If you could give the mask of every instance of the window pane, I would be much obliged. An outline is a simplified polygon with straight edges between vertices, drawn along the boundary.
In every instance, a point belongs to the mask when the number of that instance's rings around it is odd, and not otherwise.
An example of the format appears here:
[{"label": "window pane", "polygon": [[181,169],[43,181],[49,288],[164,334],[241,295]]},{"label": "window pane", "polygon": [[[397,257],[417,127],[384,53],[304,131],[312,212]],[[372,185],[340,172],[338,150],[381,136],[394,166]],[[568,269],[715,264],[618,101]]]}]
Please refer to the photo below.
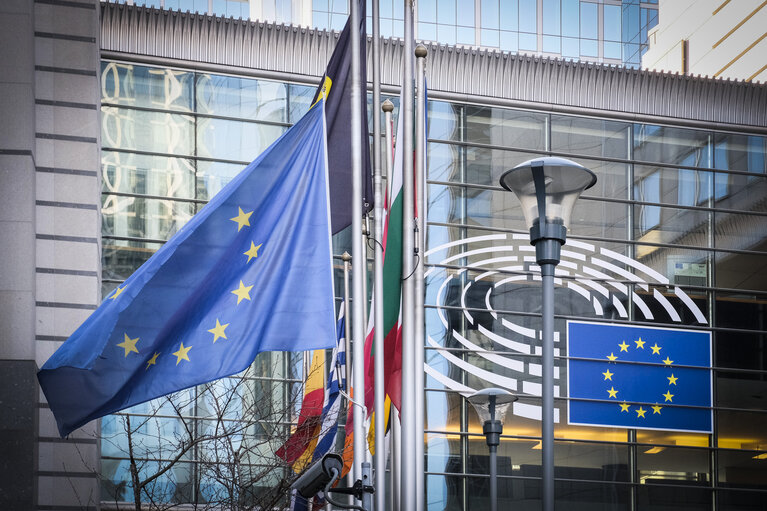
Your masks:
[{"label": "window pane", "polygon": [[709,137],[708,133],[694,130],[642,124],[634,124],[634,158],[638,160],[703,167],[710,167],[708,155]]},{"label": "window pane", "polygon": [[[714,332],[715,350],[715,366],[724,367],[757,370],[762,370],[767,367],[767,334],[735,332],[723,330]],[[744,373],[744,378],[748,378],[750,373]],[[734,307],[740,302],[735,301]]]},{"label": "window pane", "polygon": [[551,150],[602,157],[623,158],[628,158],[628,139],[630,125],[626,123],[577,117],[552,114],[551,119]]},{"label": "window pane", "polygon": [[102,188],[103,192],[132,193],[183,198],[194,198],[194,161],[189,159],[173,158],[102,150]]},{"label": "window pane", "polygon": [[187,115],[136,110],[114,107],[102,106],[102,145],[107,148],[155,152],[178,155],[193,155],[194,117]]},{"label": "window pane", "polygon": [[561,0],[562,10],[562,35],[577,38],[580,34],[579,12],[580,4],[579,0]]},{"label": "window pane", "polygon": [[197,155],[212,158],[249,162],[254,159],[283,133],[286,127],[247,122],[208,118],[199,118]]},{"label": "window pane", "polygon": [[561,20],[560,16],[561,0],[543,0],[543,7],[542,11],[543,19],[543,35],[561,35]]},{"label": "window pane", "polygon": [[747,254],[726,252],[722,251],[715,254],[716,258],[716,285],[719,287],[748,290],[763,291],[767,290],[767,273],[763,270],[765,263],[765,256],[760,254]]},{"label": "window pane", "polygon": [[156,243],[137,241],[115,240],[106,238],[102,240],[102,279],[125,280],[141,265],[163,245]]},{"label": "window pane", "polygon": [[166,240],[174,234],[191,218],[195,210],[193,203],[168,200],[147,199],[114,195],[103,195],[102,214],[102,235],[109,236],[122,236]]},{"label": "window pane", "polygon": [[167,110],[192,111],[192,80],[195,73],[161,68],[153,68],[122,63],[102,61],[101,66],[101,83],[102,103],[110,103],[130,106],[154,108]]},{"label": "window pane", "polygon": [[580,6],[580,38],[596,40],[598,37],[598,23],[597,12],[598,6],[595,4],[582,2]]},{"label": "window pane", "polygon": [[621,42],[621,6],[611,5],[604,5],[604,40],[606,41]]},{"label": "window pane", "polygon": [[715,168],[729,170],[739,170],[762,174],[767,172],[765,155],[767,151],[767,138],[759,136],[739,135],[716,133],[715,138]]},{"label": "window pane", "polygon": [[511,148],[519,148],[525,150],[543,150],[545,146],[545,135],[546,115],[502,108],[466,106],[466,133],[465,138],[466,142],[489,144]]},{"label": "window pane", "polygon": [[246,167],[241,164],[230,164],[219,162],[198,161],[197,190],[198,198],[202,200],[209,200],[216,194],[230,181]]},{"label": "window pane", "polygon": [[729,293],[722,291],[717,291],[715,295],[716,299],[715,306],[716,318],[717,322],[715,326],[751,330],[765,330],[764,316],[767,311],[765,308],[767,305],[767,297],[760,294]]},{"label": "window pane", "polygon": [[238,117],[250,120],[267,120],[277,122],[287,122],[287,86],[282,83],[215,75],[202,74],[197,76],[197,112],[230,117]]},{"label": "window pane", "polygon": [[756,412],[745,412],[725,410],[718,410],[715,414],[719,435],[718,440],[718,447],[734,449],[761,449],[767,442],[767,415],[764,411]]},{"label": "window pane", "polygon": [[460,140],[462,136],[460,118],[462,107],[460,106],[445,102],[429,101],[428,106],[428,139],[453,140]]}]

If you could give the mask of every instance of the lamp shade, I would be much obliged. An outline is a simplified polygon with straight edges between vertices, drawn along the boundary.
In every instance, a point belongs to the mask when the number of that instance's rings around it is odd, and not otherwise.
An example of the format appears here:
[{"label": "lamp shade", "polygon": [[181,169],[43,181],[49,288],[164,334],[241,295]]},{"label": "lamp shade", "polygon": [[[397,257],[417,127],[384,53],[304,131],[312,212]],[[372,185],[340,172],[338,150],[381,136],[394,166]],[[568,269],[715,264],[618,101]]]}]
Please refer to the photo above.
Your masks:
[{"label": "lamp shade", "polygon": [[516,396],[505,390],[497,388],[488,388],[476,392],[468,397],[468,401],[473,405],[482,423],[497,420],[503,424],[505,416],[511,403],[518,399]]},{"label": "lamp shade", "polygon": [[595,184],[598,178],[592,171],[579,164],[563,158],[555,157],[543,157],[527,161],[505,172],[499,179],[502,187],[514,193],[520,201],[528,229],[539,223],[540,216],[546,217],[544,223],[561,225],[568,228],[574,203],[582,192]]}]

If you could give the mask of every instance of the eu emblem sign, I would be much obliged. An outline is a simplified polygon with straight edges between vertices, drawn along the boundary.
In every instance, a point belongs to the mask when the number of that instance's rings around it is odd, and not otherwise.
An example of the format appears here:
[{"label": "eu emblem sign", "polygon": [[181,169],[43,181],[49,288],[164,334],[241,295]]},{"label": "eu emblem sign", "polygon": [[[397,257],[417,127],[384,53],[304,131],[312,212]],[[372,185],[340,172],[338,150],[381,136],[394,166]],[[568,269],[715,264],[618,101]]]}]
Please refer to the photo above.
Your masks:
[{"label": "eu emblem sign", "polygon": [[687,431],[712,433],[712,417],[711,332],[570,321],[568,325],[568,424]]}]

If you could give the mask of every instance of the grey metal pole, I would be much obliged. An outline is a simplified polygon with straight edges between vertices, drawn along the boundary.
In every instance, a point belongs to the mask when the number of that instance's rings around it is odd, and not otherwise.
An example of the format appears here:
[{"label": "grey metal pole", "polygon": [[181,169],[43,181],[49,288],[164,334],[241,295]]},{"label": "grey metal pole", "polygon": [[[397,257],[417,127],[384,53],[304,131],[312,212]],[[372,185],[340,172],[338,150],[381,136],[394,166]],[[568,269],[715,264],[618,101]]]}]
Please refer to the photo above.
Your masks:
[{"label": "grey metal pole", "polygon": [[[352,194],[352,256],[355,263],[352,268],[353,298],[353,316],[346,319],[352,321],[353,355],[353,378],[354,400],[358,403],[364,402],[364,307],[366,300],[363,291],[363,267],[365,260],[365,254],[362,237],[362,187],[361,136],[362,132],[361,115],[362,84],[360,77],[360,23],[358,2],[354,0],[351,3],[351,62],[352,84],[350,97],[351,105]],[[354,431],[354,447],[353,472],[355,480],[362,478],[361,465],[365,458],[365,447],[364,416],[362,407],[354,405],[353,411]]]},{"label": "grey metal pole", "polygon": [[[371,484],[372,480],[371,468],[371,464],[368,462],[362,462],[362,484],[367,486]],[[362,506],[366,511],[370,511],[373,509],[372,506],[373,497],[369,492],[364,492],[362,500]]]},{"label": "grey metal pole", "polygon": [[490,478],[490,511],[497,511],[497,446],[489,446],[489,460],[490,468],[489,472]]},{"label": "grey metal pole", "polygon": [[402,248],[403,252],[402,325],[402,373],[401,419],[402,431],[401,454],[401,492],[400,511],[416,511],[417,505],[415,464],[413,458],[415,451],[415,404],[413,391],[415,383],[414,365],[415,347],[415,326],[414,281],[413,277],[414,263],[414,205],[413,182],[414,177],[413,158],[413,47],[414,42],[413,21],[413,0],[404,0],[404,43],[402,97],[400,113],[403,117],[403,140],[397,142],[402,143],[403,171],[403,241]]},{"label": "grey metal pole", "polygon": [[[348,393],[348,387],[351,381],[349,358],[349,353],[351,353],[350,319],[350,302],[349,298],[350,292],[349,274],[351,269],[351,255],[347,252],[343,252],[342,257],[344,268],[344,316],[345,320],[344,325],[344,335],[345,345],[344,347],[347,359],[347,363],[345,367],[345,375],[347,386],[344,390]],[[347,410],[353,405],[347,400]]]},{"label": "grey metal pole", "polygon": [[[543,337],[542,356],[542,466],[543,488],[543,511],[554,511],[554,458],[553,454],[554,444],[554,388],[553,355],[554,351],[553,342],[554,318],[554,273],[555,265],[550,263],[540,263],[542,279],[542,333]],[[557,241],[546,239],[538,243],[558,243]]]},{"label": "grey metal pole", "polygon": [[374,462],[375,510],[381,511],[385,510],[386,482],[385,415],[384,360],[383,301],[383,246],[384,219],[383,188],[381,160],[381,111],[379,110],[381,89],[380,76],[380,25],[379,0],[372,0],[373,29],[372,50],[373,80],[373,114],[374,222],[375,253],[374,262],[374,308],[372,312],[374,320],[374,369],[375,447],[376,453]]},{"label": "grey metal pole", "polygon": [[[381,317],[376,316],[375,347],[375,390],[376,410],[382,410],[385,403],[384,363],[383,358],[384,347],[383,316],[383,298],[375,297],[379,304]],[[376,483],[376,511],[383,511],[385,507],[385,465],[386,461],[382,451],[385,438],[384,431],[385,425],[384,414],[376,413]],[[399,485],[399,472],[396,468],[396,463],[399,458],[398,445],[395,441],[395,433],[398,441],[398,422],[393,413],[390,419],[392,426],[390,455],[391,463],[391,481],[390,490],[392,511],[398,506],[399,502],[397,489]],[[391,177],[393,160],[392,147],[392,128],[391,124],[394,105],[388,98],[381,107],[385,115],[385,140],[386,162],[386,175],[390,183]],[[382,242],[383,222],[383,213],[376,212],[376,229],[379,229],[379,218],[380,220],[380,233],[375,236]],[[383,200],[376,199],[376,207],[382,205]],[[382,290],[382,274],[380,286],[376,280],[376,288]],[[380,247],[376,246],[377,252]]]},{"label": "grey metal pole", "polygon": [[419,509],[424,505],[424,423],[424,350],[425,328],[424,306],[425,290],[424,277],[426,218],[426,184],[424,163],[425,159],[425,110],[426,106],[425,87],[425,61],[428,49],[420,43],[415,49],[416,63],[416,75],[417,92],[415,114],[415,166],[416,208],[417,212],[416,223],[416,251],[418,255],[414,277],[415,316],[414,335],[414,355],[413,360],[415,381],[413,386],[415,419],[414,430],[415,446],[416,501]]}]

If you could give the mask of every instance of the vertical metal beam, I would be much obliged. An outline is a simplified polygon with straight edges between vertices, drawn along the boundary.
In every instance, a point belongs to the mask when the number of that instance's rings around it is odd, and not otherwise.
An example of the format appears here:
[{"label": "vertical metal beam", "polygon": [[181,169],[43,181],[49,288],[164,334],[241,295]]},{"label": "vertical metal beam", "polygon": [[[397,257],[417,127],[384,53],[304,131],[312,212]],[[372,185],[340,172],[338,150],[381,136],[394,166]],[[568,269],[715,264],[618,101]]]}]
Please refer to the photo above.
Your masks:
[{"label": "vertical metal beam", "polygon": [[364,401],[364,313],[365,299],[363,287],[365,256],[362,235],[362,183],[361,140],[362,136],[361,113],[362,85],[360,75],[360,24],[359,5],[357,0],[352,0],[351,5],[351,62],[352,84],[350,97],[351,105],[352,203],[352,256],[354,263],[352,268],[353,300],[353,313],[351,319],[353,336],[353,378],[354,400],[357,404],[353,409],[354,433],[354,448],[353,471],[355,480],[362,478],[362,463],[365,458],[365,449],[364,414],[361,405]]},{"label": "vertical metal beam", "polygon": [[372,0],[372,35],[373,119],[374,214],[374,237],[375,241],[374,274],[374,295],[373,300],[374,308],[372,312],[374,321],[374,364],[375,448],[376,452],[374,463],[375,511],[383,511],[385,507],[386,486],[385,411],[384,365],[383,296],[383,245],[384,219],[383,188],[381,162],[381,110],[379,110],[381,90],[380,75],[381,71],[380,52],[380,25],[379,0]]},{"label": "vertical metal beam", "polygon": [[415,202],[417,214],[415,226],[415,248],[417,255],[414,279],[414,322],[414,352],[413,361],[415,381],[413,389],[415,418],[414,423],[416,490],[416,502],[420,509],[424,504],[424,402],[424,347],[425,329],[424,306],[425,288],[424,279],[426,216],[425,141],[425,111],[426,105],[425,72],[426,46],[419,44],[414,51],[417,60],[416,77],[417,95],[415,113]]},{"label": "vertical metal beam", "polygon": [[415,340],[414,271],[414,211],[413,124],[413,47],[414,43],[413,30],[413,0],[404,0],[404,45],[402,99],[400,113],[403,117],[403,141],[396,141],[403,144],[402,156],[403,160],[403,252],[402,325],[402,379],[401,416],[402,432],[401,455],[401,492],[400,511],[413,511],[417,510],[416,477],[413,455],[415,451],[415,403],[413,391],[415,382],[414,365]]}]

